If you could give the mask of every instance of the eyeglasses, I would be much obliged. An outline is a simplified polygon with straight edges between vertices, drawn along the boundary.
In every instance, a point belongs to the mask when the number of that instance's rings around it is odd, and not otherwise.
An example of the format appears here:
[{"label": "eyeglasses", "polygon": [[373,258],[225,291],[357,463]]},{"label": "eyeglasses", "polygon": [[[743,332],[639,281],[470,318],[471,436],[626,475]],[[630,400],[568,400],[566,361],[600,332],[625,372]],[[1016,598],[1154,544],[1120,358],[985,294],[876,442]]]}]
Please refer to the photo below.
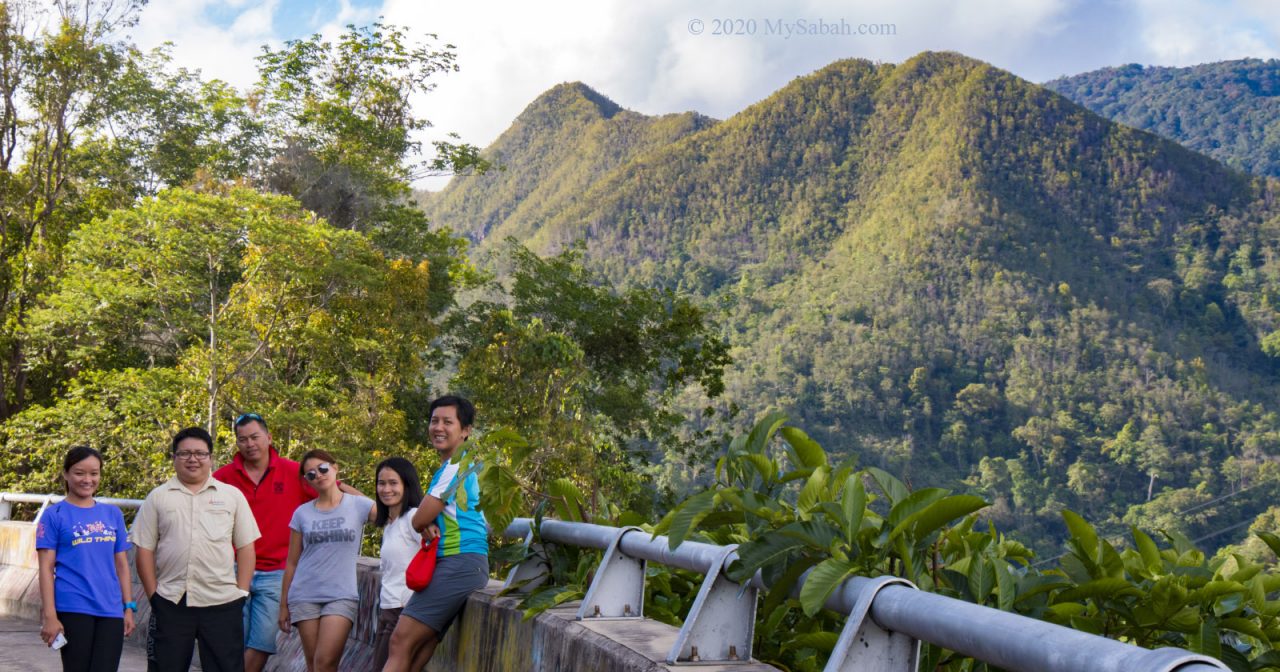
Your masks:
[{"label": "eyeglasses", "polygon": [[183,461],[193,459],[201,461],[208,459],[212,453],[205,451],[179,451],[174,454],[175,459]]},{"label": "eyeglasses", "polygon": [[309,481],[315,481],[318,477],[320,475],[328,474],[332,468],[330,464],[326,463],[321,463],[314,469],[305,472],[304,477]]},{"label": "eyeglasses", "polygon": [[260,414],[253,413],[246,413],[237,417],[233,424],[237,427],[247,420],[257,421],[265,425],[265,421]]}]

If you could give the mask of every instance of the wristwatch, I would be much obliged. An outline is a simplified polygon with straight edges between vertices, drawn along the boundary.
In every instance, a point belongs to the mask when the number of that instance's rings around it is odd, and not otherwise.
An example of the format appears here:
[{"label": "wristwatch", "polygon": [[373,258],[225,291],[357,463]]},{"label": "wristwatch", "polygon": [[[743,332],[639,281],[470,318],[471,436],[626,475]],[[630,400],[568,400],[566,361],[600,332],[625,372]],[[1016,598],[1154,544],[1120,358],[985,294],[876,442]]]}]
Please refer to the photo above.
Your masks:
[{"label": "wristwatch", "polygon": [[138,609],[136,601],[130,601],[124,603],[123,607],[136,613]]}]

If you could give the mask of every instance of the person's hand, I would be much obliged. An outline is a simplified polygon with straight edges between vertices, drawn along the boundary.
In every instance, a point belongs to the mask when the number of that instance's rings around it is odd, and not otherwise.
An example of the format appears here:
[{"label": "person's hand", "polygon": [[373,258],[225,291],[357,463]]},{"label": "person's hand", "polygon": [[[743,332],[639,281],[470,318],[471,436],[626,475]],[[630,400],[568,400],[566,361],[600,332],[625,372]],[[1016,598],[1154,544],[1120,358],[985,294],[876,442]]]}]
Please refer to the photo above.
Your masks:
[{"label": "person's hand", "polygon": [[430,524],[423,530],[422,535],[423,539],[428,543],[441,535],[440,528],[435,524]]},{"label": "person's hand", "polygon": [[282,601],[279,608],[278,625],[280,630],[287,634],[290,632],[291,626],[289,616],[289,609],[287,604]]},{"label": "person's hand", "polygon": [[41,638],[47,646],[51,646],[58,634],[64,631],[63,626],[60,621],[56,616],[42,618],[42,625],[40,633]]},{"label": "person's hand", "polygon": [[126,609],[124,612],[124,637],[129,637],[135,629],[135,617],[132,609]]}]

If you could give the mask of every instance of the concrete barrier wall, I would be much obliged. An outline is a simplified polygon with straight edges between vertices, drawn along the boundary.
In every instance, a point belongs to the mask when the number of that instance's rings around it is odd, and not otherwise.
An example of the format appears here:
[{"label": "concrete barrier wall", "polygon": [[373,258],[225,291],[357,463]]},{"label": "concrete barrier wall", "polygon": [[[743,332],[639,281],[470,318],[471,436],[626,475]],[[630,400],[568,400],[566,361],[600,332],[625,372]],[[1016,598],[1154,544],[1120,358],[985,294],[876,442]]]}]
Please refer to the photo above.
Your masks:
[{"label": "concrete barrier wall", "polygon": [[[526,621],[515,597],[497,597],[502,583],[492,580],[487,588],[472,595],[460,619],[452,626],[427,670],[431,672],[473,672],[634,670],[645,672],[676,669],[661,662],[674,641],[677,628],[646,619],[598,620],[575,621],[577,603],[570,603]],[[34,523],[0,520],[0,613],[38,621],[40,609]],[[377,559],[359,558],[358,574],[361,598],[358,617],[347,644],[340,668],[341,672],[370,672],[380,579]],[[280,651],[267,666],[269,671],[306,672],[297,632],[278,640]],[[145,626],[150,612],[135,572],[134,593],[139,604],[138,629],[127,644],[145,648]],[[725,670],[736,672],[759,672],[776,668],[752,663],[729,666],[698,666],[698,672]]]}]

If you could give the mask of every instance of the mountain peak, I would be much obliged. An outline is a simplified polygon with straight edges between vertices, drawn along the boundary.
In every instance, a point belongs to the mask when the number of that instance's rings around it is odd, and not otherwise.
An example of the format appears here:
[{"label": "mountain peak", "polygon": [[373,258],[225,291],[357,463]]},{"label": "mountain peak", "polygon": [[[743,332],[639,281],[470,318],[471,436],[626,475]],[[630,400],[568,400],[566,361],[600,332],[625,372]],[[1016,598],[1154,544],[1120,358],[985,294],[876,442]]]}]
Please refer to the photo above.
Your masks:
[{"label": "mountain peak", "polygon": [[623,110],[618,104],[581,82],[565,82],[556,85],[537,97],[517,118],[517,122],[530,116],[543,121],[549,116],[555,116],[589,122],[598,119],[610,119]]}]

